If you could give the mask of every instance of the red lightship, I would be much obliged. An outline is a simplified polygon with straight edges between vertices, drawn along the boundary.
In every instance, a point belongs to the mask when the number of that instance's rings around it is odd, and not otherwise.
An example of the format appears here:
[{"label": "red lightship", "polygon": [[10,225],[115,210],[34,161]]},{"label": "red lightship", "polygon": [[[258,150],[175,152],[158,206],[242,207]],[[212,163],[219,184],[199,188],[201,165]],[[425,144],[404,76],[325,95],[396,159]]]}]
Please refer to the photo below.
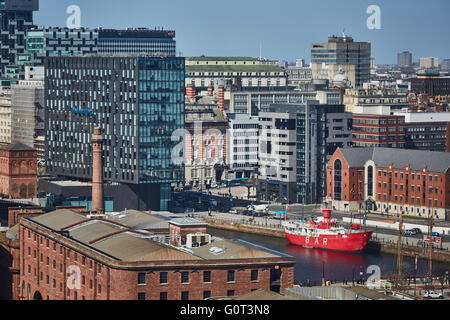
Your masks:
[{"label": "red lightship", "polygon": [[292,244],[310,248],[317,248],[350,252],[355,252],[363,250],[366,246],[372,235],[373,231],[366,231],[347,229],[341,226],[338,226],[336,222],[330,220],[331,214],[331,210],[326,207],[323,211],[323,221],[317,224],[311,220],[307,222],[297,221],[287,221],[284,223],[286,239]]}]

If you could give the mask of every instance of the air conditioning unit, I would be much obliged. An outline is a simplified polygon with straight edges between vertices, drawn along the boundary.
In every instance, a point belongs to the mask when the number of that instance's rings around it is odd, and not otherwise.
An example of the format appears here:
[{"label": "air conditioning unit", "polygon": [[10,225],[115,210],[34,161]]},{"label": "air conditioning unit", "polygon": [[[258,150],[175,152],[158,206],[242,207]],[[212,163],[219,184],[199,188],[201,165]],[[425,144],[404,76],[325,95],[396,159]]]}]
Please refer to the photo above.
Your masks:
[{"label": "air conditioning unit", "polygon": [[210,243],[211,241],[211,235],[198,233],[199,234],[187,234],[186,237],[186,247],[189,248],[194,248],[202,246]]}]

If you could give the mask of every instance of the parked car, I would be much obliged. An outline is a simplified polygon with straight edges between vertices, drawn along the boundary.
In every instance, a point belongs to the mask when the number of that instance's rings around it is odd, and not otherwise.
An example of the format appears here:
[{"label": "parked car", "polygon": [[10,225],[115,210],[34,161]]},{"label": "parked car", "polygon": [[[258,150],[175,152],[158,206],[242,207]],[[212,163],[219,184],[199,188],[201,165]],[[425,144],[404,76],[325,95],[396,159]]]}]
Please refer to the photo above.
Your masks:
[{"label": "parked car", "polygon": [[405,230],[404,233],[406,235],[414,235],[418,234],[416,229],[408,229],[410,230]]},{"label": "parked car", "polygon": [[426,298],[434,299],[438,299],[443,297],[442,294],[432,290],[428,291],[425,291],[424,296]]},{"label": "parked car", "polygon": [[236,209],[232,209],[228,211],[228,213],[233,214],[238,214],[238,211]]},{"label": "parked car", "polygon": [[432,235],[432,237],[440,237],[440,234],[437,232],[433,232]]},{"label": "parked car", "polygon": [[422,232],[420,228],[414,228],[411,230],[415,230],[416,232],[416,234],[421,234]]}]

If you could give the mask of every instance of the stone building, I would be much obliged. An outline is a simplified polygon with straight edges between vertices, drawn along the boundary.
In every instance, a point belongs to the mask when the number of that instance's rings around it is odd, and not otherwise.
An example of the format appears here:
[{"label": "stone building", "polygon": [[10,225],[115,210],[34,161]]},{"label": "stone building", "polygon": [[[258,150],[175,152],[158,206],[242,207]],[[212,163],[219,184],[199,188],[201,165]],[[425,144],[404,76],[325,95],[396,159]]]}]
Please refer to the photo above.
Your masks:
[{"label": "stone building", "polygon": [[184,157],[185,163],[185,183],[196,187],[203,188],[207,185],[218,183],[222,180],[225,168],[227,153],[227,136],[228,120],[223,111],[221,111],[215,98],[208,96],[202,97],[187,97],[185,108],[185,137],[184,135],[185,149]]}]

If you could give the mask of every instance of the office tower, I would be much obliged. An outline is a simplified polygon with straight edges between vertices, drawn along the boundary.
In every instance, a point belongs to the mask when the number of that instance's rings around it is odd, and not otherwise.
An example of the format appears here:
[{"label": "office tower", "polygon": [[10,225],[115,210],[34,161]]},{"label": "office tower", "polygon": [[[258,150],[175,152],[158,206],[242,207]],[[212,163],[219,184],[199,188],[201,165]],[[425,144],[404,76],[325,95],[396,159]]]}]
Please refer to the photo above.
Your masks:
[{"label": "office tower", "polygon": [[422,68],[437,68],[439,65],[438,58],[432,57],[427,57],[425,58],[420,58],[419,62],[419,66]]},{"label": "office tower", "polygon": [[448,71],[450,71],[450,59],[444,59],[441,64],[441,70]]},{"label": "office tower", "polygon": [[[26,30],[30,28],[33,24],[33,11],[37,11],[39,8],[39,4],[38,0],[2,0],[0,3],[0,41],[1,45],[0,50],[0,77],[6,77],[6,68],[16,64],[16,56],[25,52],[26,49],[25,44],[26,40],[25,35]],[[8,70],[14,74],[21,73],[21,70]]]},{"label": "office tower", "polygon": [[370,82],[370,68],[371,44],[367,42],[354,42],[354,39],[344,34],[342,37],[333,36],[329,37],[327,43],[313,43],[311,46],[311,64],[313,79],[327,79],[331,81],[338,74],[344,73],[350,81],[352,87],[362,87],[364,82]]},{"label": "office tower", "polygon": [[310,204],[315,203],[320,203],[326,195],[326,165],[337,147],[351,146],[351,113],[344,113],[344,105],[322,105],[317,101],[311,100],[300,104],[273,104],[268,111],[259,113],[261,129],[259,137],[259,149],[260,173],[258,191],[261,199],[269,201]]},{"label": "office tower", "polygon": [[341,91],[335,88],[328,90],[316,90],[300,91],[296,90],[282,91],[264,91],[254,92],[250,91],[232,92],[230,98],[230,107],[229,109],[231,113],[242,114],[247,114],[253,116],[257,116],[260,112],[264,112],[269,110],[271,104],[277,103],[282,104],[302,103],[308,100],[319,100],[320,103],[325,104],[340,104],[341,98]]},{"label": "office tower", "polygon": [[258,139],[259,135],[259,124],[258,117],[252,117],[246,114],[228,114],[229,121],[228,138],[227,140],[229,145],[228,150],[227,163],[230,168],[228,172],[233,174],[236,178],[240,178],[244,177],[249,178],[253,172],[258,169],[259,165],[258,153],[259,143]]},{"label": "office tower", "polygon": [[296,59],[296,63],[295,66],[298,67],[302,68],[306,67],[305,59]]},{"label": "office tower", "polygon": [[409,51],[405,51],[397,54],[397,65],[401,67],[408,67],[412,66],[412,53],[408,52]]},{"label": "office tower", "polygon": [[114,210],[123,210],[124,208],[166,210],[170,199],[170,183],[184,183],[184,164],[172,160],[172,152],[179,143],[183,135],[171,136],[177,129],[184,130],[184,58],[168,57],[102,56],[49,57],[45,59],[46,164],[48,173],[52,175],[90,181],[92,174],[92,151],[91,138],[94,127],[100,127],[104,138],[103,161],[104,182],[118,184],[123,190],[114,200]]},{"label": "office tower", "polygon": [[106,29],[98,28],[98,52],[101,54],[146,54],[162,56],[168,56],[172,57],[176,56],[176,50],[175,31],[159,29],[157,30],[151,30],[147,28],[128,28],[124,30]]},{"label": "office tower", "polygon": [[28,59],[32,61],[34,65],[42,65],[44,57],[93,54],[132,54],[136,55],[141,54],[164,56],[175,56],[176,52],[175,32],[164,30],[152,30],[145,28],[118,30],[96,28],[98,29],[85,28],[73,29],[57,27],[49,27],[47,28],[33,28],[27,32],[27,51],[32,57]]},{"label": "office tower", "polygon": [[0,143],[11,143],[12,139],[11,134],[12,108],[11,95],[11,90],[7,89],[0,89]]},{"label": "office tower", "polygon": [[43,140],[45,135],[44,126],[44,81],[38,80],[20,80],[18,84],[12,86],[11,93],[12,91],[12,103],[11,131],[12,141],[20,141],[25,144],[36,149],[38,160],[44,160],[44,150],[42,147],[41,140]]},{"label": "office tower", "polygon": [[37,28],[35,27],[27,31],[26,38],[27,54],[31,55],[31,60],[34,66],[42,65],[44,57],[49,57],[65,55],[81,55],[93,53],[98,53],[98,31],[96,30],[85,28],[73,29],[57,27]]}]

